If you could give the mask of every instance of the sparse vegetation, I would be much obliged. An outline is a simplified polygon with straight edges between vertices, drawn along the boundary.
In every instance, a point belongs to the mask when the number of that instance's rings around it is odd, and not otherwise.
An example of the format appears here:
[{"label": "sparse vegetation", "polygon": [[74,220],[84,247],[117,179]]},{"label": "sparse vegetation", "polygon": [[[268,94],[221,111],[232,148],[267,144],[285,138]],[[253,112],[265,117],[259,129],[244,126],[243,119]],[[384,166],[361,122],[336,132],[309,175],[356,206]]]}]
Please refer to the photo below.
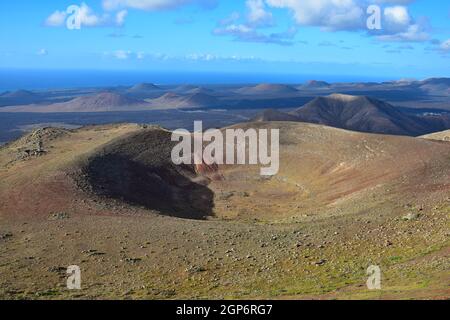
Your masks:
[{"label": "sparse vegetation", "polygon": [[[151,152],[166,149],[167,132],[159,128],[134,125],[110,125],[73,130],[43,143],[49,152],[39,157],[18,160],[14,153],[16,144],[11,144],[0,151],[0,299],[86,299],[133,298],[137,299],[264,298],[286,299],[309,298],[344,299],[375,299],[448,298],[448,262],[450,205],[448,179],[450,172],[448,157],[450,145],[416,138],[368,135],[314,125],[289,123],[259,123],[255,126],[278,126],[282,131],[282,169],[278,177],[261,180],[256,167],[218,167],[224,180],[212,180],[195,170],[184,171],[182,185],[187,186],[175,201],[188,201],[193,213],[199,213],[189,196],[196,188],[189,187],[193,180],[199,182],[212,193],[210,214],[200,220],[188,215],[181,219],[166,207],[177,202],[159,195],[162,186],[179,187],[181,182],[166,173],[173,169],[165,160],[164,152]],[[110,192],[125,179],[132,185],[140,180],[126,178],[133,166],[126,165],[110,169],[122,177],[109,185],[96,166],[109,170],[104,162],[116,155],[144,166],[137,176],[161,179],[134,194],[149,200],[137,202],[129,195]],[[65,267],[76,264],[82,269],[82,291],[67,291]],[[374,263],[382,269],[382,291],[369,291],[366,287],[366,268]]]}]

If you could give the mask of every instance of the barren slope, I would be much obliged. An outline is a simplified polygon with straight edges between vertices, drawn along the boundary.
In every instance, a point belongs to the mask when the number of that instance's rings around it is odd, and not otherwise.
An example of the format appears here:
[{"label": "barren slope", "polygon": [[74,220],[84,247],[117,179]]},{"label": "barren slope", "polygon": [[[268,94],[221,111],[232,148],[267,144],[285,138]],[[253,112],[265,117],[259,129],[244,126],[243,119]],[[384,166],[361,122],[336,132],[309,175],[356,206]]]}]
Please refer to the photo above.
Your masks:
[{"label": "barren slope", "polygon": [[429,134],[421,137],[423,138],[433,140],[435,140],[450,141],[450,130],[447,130],[445,131]]},{"label": "barren slope", "polygon": [[66,102],[59,103],[55,103],[48,105],[29,105],[5,107],[0,110],[2,112],[61,112],[99,112],[116,111],[139,110],[145,110],[147,106],[145,101],[136,99],[112,92],[102,92],[94,95],[78,97]]},{"label": "barren slope", "polygon": [[299,108],[293,111],[283,115],[283,112],[264,112],[255,118],[257,121],[298,121],[326,125],[338,128],[362,132],[373,133],[416,136],[426,133],[445,129],[450,126],[450,118],[446,114],[438,115],[415,115],[409,114],[383,101],[365,96],[359,96],[340,94],[334,94],[324,97],[318,97]]},{"label": "barren slope", "polygon": [[[448,298],[450,186],[450,144],[413,138],[363,134],[310,124],[272,122],[239,125],[243,127],[277,128],[281,130],[281,155],[280,174],[270,179],[261,178],[257,166],[175,167],[168,158],[171,147],[170,133],[160,128],[131,125],[117,125],[82,128],[75,131],[44,129],[0,149],[0,298],[258,298],[431,298]],[[65,267],[79,264],[83,273],[83,291],[76,292],[65,290]],[[383,275],[383,290],[375,292],[365,289],[366,269],[371,264],[381,265]]]}]

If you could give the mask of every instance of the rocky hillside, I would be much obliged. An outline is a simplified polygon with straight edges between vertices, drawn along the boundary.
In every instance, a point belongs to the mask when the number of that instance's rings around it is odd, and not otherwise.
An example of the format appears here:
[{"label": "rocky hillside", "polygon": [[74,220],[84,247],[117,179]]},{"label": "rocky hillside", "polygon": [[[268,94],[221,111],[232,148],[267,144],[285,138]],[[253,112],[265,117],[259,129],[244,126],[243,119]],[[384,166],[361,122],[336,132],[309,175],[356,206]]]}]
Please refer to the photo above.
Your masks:
[{"label": "rocky hillside", "polygon": [[279,112],[262,114],[255,118],[258,120],[271,121],[296,121],[320,124],[334,127],[363,132],[402,135],[417,136],[446,129],[450,127],[450,115],[414,115],[404,112],[385,102],[372,98],[364,96],[357,96],[338,94],[333,94],[325,97],[318,97],[301,107],[285,115]]}]

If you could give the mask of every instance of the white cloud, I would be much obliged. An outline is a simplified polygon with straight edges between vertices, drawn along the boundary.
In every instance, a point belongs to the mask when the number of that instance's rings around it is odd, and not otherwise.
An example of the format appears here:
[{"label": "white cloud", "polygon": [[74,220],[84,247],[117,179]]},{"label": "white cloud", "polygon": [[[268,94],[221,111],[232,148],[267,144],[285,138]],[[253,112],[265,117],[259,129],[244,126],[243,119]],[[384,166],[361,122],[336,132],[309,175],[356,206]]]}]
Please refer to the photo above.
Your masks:
[{"label": "white cloud", "polygon": [[137,51],[137,52],[130,50],[118,50],[114,51],[107,51],[103,52],[103,56],[108,58],[112,58],[120,60],[143,60],[147,58],[151,58],[151,54],[148,54],[143,51]]},{"label": "white cloud", "polygon": [[405,41],[409,42],[426,41],[429,37],[424,23],[416,22],[411,16],[406,5],[414,1],[414,0],[315,0],[265,0],[270,7],[287,9],[291,11],[297,24],[307,26],[316,26],[328,31],[342,30],[351,31],[367,31],[366,24],[367,16],[366,11],[367,7],[371,4],[387,5],[383,11],[382,22],[382,30],[375,32],[369,32],[370,35],[375,35],[379,40],[386,41]]},{"label": "white cloud", "polygon": [[246,16],[241,16],[241,14],[237,12],[232,13],[228,18],[219,21],[218,26],[213,32],[213,34],[221,36],[232,36],[235,41],[249,42],[264,43],[268,43],[282,45],[292,45],[292,39],[297,32],[297,28],[291,28],[285,32],[274,33],[260,32],[259,28],[271,27],[274,26],[273,16],[271,12],[267,11],[267,6],[263,0],[247,0],[246,5],[248,12]]},{"label": "white cloud", "polygon": [[232,36],[235,41],[275,44],[285,46],[289,46],[293,44],[292,40],[295,36],[297,32],[297,28],[291,28],[285,32],[273,33],[268,34],[262,33],[250,26],[245,24],[233,24],[225,26],[216,28],[212,33],[219,36]]},{"label": "white cloud", "polygon": [[211,54],[190,54],[186,56],[187,61],[188,60],[201,61],[209,61],[218,60],[219,58],[218,56]]},{"label": "white cloud", "polygon": [[98,26],[104,23],[105,23],[106,17],[104,16],[99,16],[92,12],[94,11],[85,3],[82,3],[79,11],[77,17],[81,24],[81,26],[92,27]]},{"label": "white cloud", "polygon": [[37,53],[37,55],[41,56],[45,56],[48,55],[48,50],[46,49],[40,49]]},{"label": "white cloud", "polygon": [[445,52],[450,52],[450,39],[449,39],[445,41],[443,41],[440,45],[440,49]]},{"label": "white cloud", "polygon": [[116,24],[119,26],[123,26],[125,22],[125,19],[128,13],[128,11],[126,10],[120,10],[116,15]]},{"label": "white cloud", "polygon": [[416,0],[374,0],[376,1],[371,1],[371,3],[381,4],[394,5],[406,5],[411,3],[415,1]]},{"label": "white cloud", "polygon": [[423,20],[419,21],[414,21],[409,12],[407,7],[396,5],[398,6],[387,7],[384,9],[383,34],[378,36],[378,40],[387,41],[420,42],[429,40],[430,36],[427,31],[426,21]]},{"label": "white cloud", "polygon": [[220,61],[253,61],[258,59],[253,56],[242,56],[236,55],[226,56],[222,56],[214,54],[206,53],[195,53],[193,54],[189,54],[184,57],[178,58],[180,57],[175,57],[172,59],[182,59],[192,61],[203,61],[207,62]]},{"label": "white cloud", "polygon": [[222,25],[227,25],[235,23],[239,20],[241,16],[239,12],[233,12],[231,15],[226,18],[219,21],[219,24]]},{"label": "white cloud", "polygon": [[251,28],[243,24],[230,24],[232,25],[228,25],[223,28],[216,29],[215,32],[217,34],[248,34],[253,32],[254,30]]},{"label": "white cloud", "polygon": [[387,22],[397,24],[403,25],[407,25],[410,23],[411,19],[409,15],[408,10],[406,7],[402,6],[396,6],[392,7],[386,7],[384,10],[384,15]]},{"label": "white cloud", "polygon": [[142,10],[155,11],[160,10],[173,9],[184,5],[191,4],[197,4],[203,7],[208,8],[215,7],[217,3],[217,0],[103,0],[103,7],[107,10],[116,10],[122,8],[129,8]]},{"label": "white cloud", "polygon": [[114,57],[120,60],[125,60],[129,59],[129,58],[132,53],[131,51],[119,50],[113,53]]},{"label": "white cloud", "polygon": [[45,24],[47,26],[52,27],[56,27],[63,26],[65,22],[66,16],[67,16],[66,12],[65,12],[57,10],[53,13],[46,19]]},{"label": "white cloud", "polygon": [[299,25],[317,26],[332,30],[353,29],[361,28],[364,24],[365,10],[356,2],[352,0],[305,0],[301,1],[293,0],[266,0],[267,4],[272,7],[289,9],[293,14],[295,20]]},{"label": "white cloud", "polygon": [[379,36],[377,38],[382,41],[408,42],[421,42],[426,41],[430,39],[430,35],[425,31],[423,29],[420,24],[414,24],[407,27],[405,31],[392,34],[388,34]]},{"label": "white cloud", "polygon": [[179,56],[173,56],[161,53],[152,53],[148,52],[140,51],[135,52],[130,50],[118,50],[111,52],[103,52],[103,56],[106,57],[113,58],[121,60],[133,60],[162,61],[189,61],[193,62],[200,61],[204,62],[225,61],[247,61],[256,60],[255,56],[241,56],[235,55],[227,56],[223,56],[211,53],[193,53],[185,55]]},{"label": "white cloud", "polygon": [[262,1],[264,0],[247,0],[246,5],[249,11],[248,18],[248,20],[249,24],[257,26],[269,26],[273,25],[273,17],[271,12],[266,11],[266,7],[264,2]]},{"label": "white cloud", "polygon": [[75,19],[79,21],[81,27],[94,27],[117,26],[121,26],[125,23],[125,19],[128,13],[127,10],[121,10],[116,13],[115,16],[111,16],[109,13],[97,14],[84,2],[79,6],[79,9],[77,13],[72,13],[68,14],[67,12],[57,10],[48,17],[45,22],[45,26],[56,27],[60,27],[65,26],[66,19],[72,15],[76,14]]}]

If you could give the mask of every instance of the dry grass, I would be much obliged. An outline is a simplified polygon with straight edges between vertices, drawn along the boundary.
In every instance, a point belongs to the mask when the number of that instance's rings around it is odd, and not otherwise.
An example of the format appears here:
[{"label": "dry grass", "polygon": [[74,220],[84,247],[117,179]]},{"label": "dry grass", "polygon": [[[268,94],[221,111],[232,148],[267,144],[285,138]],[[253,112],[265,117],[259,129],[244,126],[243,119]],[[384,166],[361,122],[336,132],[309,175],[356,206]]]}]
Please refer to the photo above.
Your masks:
[{"label": "dry grass", "polygon": [[[281,170],[279,175],[269,180],[259,178],[259,168],[242,166],[218,168],[225,180],[211,181],[208,187],[214,194],[214,216],[202,221],[165,216],[152,208],[133,205],[80,190],[71,177],[89,158],[103,156],[106,145],[133,143],[133,137],[149,130],[135,125],[120,125],[82,128],[44,144],[45,155],[17,160],[16,146],[11,145],[0,150],[0,234],[11,234],[0,241],[0,298],[9,299],[126,298],[147,299],[202,298],[352,299],[409,299],[450,298],[449,290],[450,145],[421,139],[363,134],[299,123],[270,123],[271,127],[280,127],[282,140]],[[74,292],[65,288],[65,267],[78,264],[82,270],[83,290]],[[374,292],[366,289],[366,268],[372,264],[379,264],[383,273],[383,290]],[[410,221],[402,218],[409,213],[415,213]]]}]

